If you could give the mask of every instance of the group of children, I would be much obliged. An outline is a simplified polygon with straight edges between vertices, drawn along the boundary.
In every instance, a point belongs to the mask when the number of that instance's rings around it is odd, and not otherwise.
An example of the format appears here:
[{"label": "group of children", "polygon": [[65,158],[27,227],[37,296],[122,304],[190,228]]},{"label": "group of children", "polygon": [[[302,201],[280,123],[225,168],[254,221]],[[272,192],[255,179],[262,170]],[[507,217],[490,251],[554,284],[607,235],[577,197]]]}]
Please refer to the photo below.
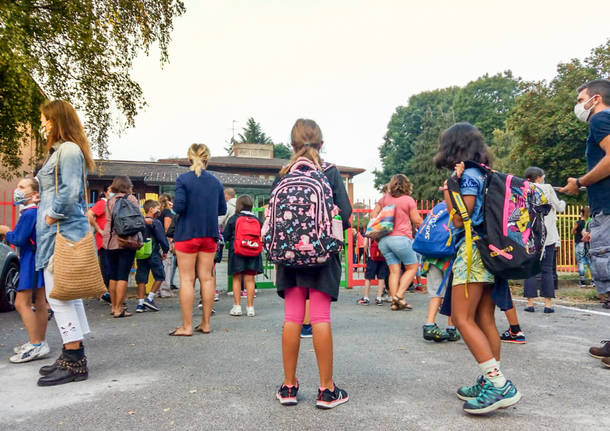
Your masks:
[{"label": "group of children", "polygon": [[[481,414],[514,405],[522,396],[510,379],[506,379],[500,368],[500,338],[495,324],[494,313],[496,305],[505,311],[512,308],[508,286],[494,286],[494,277],[483,264],[477,248],[462,240],[458,242],[456,256],[449,270],[449,259],[425,259],[422,266],[431,299],[423,335],[425,339],[437,341],[456,341],[462,336],[482,371],[473,385],[460,387],[455,395],[464,402],[463,410],[472,414]],[[330,303],[338,299],[341,268],[339,253],[334,253],[315,267],[294,267],[283,265],[277,267],[277,292],[284,300],[285,315],[282,336],[282,352],[284,367],[284,380],[275,395],[282,405],[295,405],[298,401],[299,381],[296,374],[300,335],[306,318],[311,326],[320,377],[316,406],[324,409],[333,408],[350,400],[347,392],[336,385],[333,376],[333,356]],[[34,180],[25,179],[20,182],[15,194],[15,203],[22,205],[22,214],[16,229],[10,233],[6,227],[0,227],[0,233],[5,233],[8,241],[20,247],[22,273],[17,303],[30,340],[10,360],[17,362],[26,355],[42,355],[49,352],[43,337],[46,327],[46,310],[42,277],[34,273],[32,255],[35,248],[35,208],[37,186]],[[246,315],[254,316],[254,282],[256,274],[262,273],[262,250],[261,225],[252,210],[252,197],[245,195],[237,198],[235,214],[226,222],[223,233],[228,249],[228,273],[233,276],[234,305],[230,312],[233,317],[243,314],[240,303],[242,283],[247,293]],[[437,167],[453,170],[459,182],[466,207],[474,228],[484,222],[482,207],[484,175],[475,168],[464,169],[462,160],[472,160],[489,165],[491,161],[490,151],[479,131],[471,124],[459,123],[443,132],[434,162]],[[330,189],[343,229],[349,227],[351,208],[343,182],[336,167],[323,163],[318,155],[323,143],[320,127],[311,120],[298,120],[293,127],[291,138],[294,155],[289,165],[282,171],[274,186],[304,160],[322,171]],[[159,203],[148,199],[144,204],[146,223],[145,244],[151,244],[137,257],[138,313],[146,307],[155,310],[154,296],[165,277],[162,261],[169,248],[164,227],[158,219]],[[365,246],[367,260],[365,294],[359,302],[365,305],[369,303],[370,281],[379,280],[375,303],[381,306],[385,280],[388,275],[388,268],[375,242],[367,239]],[[449,316],[447,330],[441,330],[434,321],[442,303],[442,313]],[[463,219],[457,214],[452,220],[457,233],[463,230]],[[156,281],[147,297],[145,287],[150,271]],[[441,187],[448,210],[453,207],[445,184]],[[293,216],[288,209],[284,216],[288,222]],[[448,270],[454,276],[451,283],[447,279]],[[33,297],[36,312],[31,308]],[[299,247],[312,246],[304,242]]]}]

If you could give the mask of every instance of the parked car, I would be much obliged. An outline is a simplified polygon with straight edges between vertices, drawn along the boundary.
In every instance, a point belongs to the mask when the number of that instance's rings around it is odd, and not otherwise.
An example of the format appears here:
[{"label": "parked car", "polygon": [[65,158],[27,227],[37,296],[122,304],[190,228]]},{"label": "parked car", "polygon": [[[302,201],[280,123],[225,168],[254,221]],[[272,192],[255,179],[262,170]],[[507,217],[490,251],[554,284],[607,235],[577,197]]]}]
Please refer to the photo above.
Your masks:
[{"label": "parked car", "polygon": [[10,311],[14,310],[14,303],[19,280],[19,261],[16,252],[4,242],[0,242],[0,312]]}]

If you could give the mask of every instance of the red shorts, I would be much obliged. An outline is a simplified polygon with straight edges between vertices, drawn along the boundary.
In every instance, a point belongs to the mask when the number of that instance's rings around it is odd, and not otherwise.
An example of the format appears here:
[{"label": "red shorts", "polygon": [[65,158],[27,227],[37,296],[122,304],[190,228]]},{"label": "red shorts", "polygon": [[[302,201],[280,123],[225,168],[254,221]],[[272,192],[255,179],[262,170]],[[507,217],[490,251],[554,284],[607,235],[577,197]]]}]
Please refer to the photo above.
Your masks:
[{"label": "red shorts", "polygon": [[245,270],[243,271],[238,273],[232,274],[235,275],[251,275],[255,276],[259,273],[258,272],[257,270]]},{"label": "red shorts", "polygon": [[174,242],[175,250],[180,251],[178,252],[193,254],[199,252],[211,253],[215,253],[217,249],[217,239],[210,237],[203,237],[199,238],[193,238],[189,240],[183,241],[178,241]]}]

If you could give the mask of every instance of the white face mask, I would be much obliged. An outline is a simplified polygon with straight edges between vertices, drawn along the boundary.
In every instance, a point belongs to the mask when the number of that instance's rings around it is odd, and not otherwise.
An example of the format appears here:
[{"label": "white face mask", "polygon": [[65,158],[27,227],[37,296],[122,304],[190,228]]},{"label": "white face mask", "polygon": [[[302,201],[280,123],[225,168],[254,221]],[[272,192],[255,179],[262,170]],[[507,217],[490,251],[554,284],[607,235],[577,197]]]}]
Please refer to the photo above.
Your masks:
[{"label": "white face mask", "polygon": [[595,96],[594,96],[584,102],[580,103],[579,103],[574,106],[574,113],[579,120],[585,122],[587,122],[589,118],[591,112],[595,105],[592,105],[589,109],[585,109],[585,105],[592,100]]},{"label": "white face mask", "polygon": [[42,138],[46,141],[48,138],[48,132],[46,129],[46,125],[41,125],[40,129],[39,127],[39,132]]}]

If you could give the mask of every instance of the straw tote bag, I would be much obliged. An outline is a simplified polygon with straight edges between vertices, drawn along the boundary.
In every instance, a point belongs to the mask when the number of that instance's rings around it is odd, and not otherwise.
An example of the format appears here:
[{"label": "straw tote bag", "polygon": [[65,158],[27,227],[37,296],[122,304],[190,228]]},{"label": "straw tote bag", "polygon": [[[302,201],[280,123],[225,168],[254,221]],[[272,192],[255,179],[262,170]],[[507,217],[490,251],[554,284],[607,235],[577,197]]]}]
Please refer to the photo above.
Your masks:
[{"label": "straw tote bag", "polygon": [[[105,293],[106,291],[99,264],[93,235],[90,230],[81,240],[74,242],[63,236],[60,232],[58,219],[53,261],[53,288],[49,295],[51,298],[64,301],[93,297],[98,297]],[[86,205],[88,209],[88,196],[86,183],[85,170],[83,165],[83,181]],[[58,192],[58,165],[56,160],[55,173],[56,187],[56,196]]]}]

